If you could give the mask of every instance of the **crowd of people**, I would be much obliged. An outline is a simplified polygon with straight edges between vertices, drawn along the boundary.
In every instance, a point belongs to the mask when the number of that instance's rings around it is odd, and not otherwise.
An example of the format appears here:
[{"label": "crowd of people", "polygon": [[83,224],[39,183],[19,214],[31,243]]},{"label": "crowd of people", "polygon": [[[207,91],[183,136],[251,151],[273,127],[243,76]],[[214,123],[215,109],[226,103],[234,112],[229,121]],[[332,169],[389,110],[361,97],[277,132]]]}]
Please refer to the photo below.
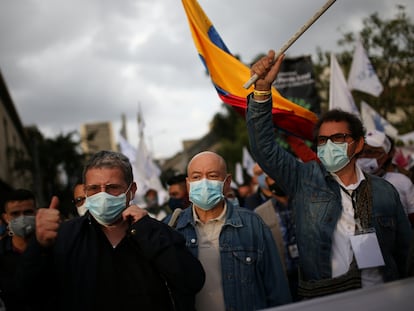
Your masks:
[{"label": "crowd of people", "polygon": [[274,62],[274,50],[252,65],[251,72],[258,76],[253,93],[249,95],[246,119],[252,156],[257,160],[252,178],[241,185],[236,185],[228,171],[225,158],[214,152],[204,151],[193,156],[188,163],[186,171],[169,179],[167,183],[169,198],[167,202],[160,202],[156,189],[148,189],[145,194],[145,208],[133,203],[137,188],[128,158],[119,152],[101,151],[93,155],[86,164],[81,178],[73,187],[73,204],[78,216],[63,220],[59,210],[59,198],[53,197],[48,208],[37,208],[35,195],[28,189],[12,190],[3,201],[0,222],[0,302],[8,311],[59,310],[256,310],[372,286],[414,276],[414,186],[407,174],[393,163],[395,147],[391,138],[378,131],[366,132],[360,119],[354,115],[340,110],[330,110],[320,117],[314,132],[316,152],[308,149],[304,157],[296,156],[279,146],[273,135],[271,86],[276,78],[283,56]]}]

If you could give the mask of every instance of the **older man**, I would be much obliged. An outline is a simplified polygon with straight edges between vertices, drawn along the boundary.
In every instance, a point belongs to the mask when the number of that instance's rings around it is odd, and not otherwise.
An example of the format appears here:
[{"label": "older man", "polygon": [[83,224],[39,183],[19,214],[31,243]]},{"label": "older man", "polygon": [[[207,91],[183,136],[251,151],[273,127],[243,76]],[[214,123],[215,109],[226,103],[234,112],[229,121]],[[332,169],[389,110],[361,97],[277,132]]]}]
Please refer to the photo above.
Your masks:
[{"label": "older man", "polygon": [[407,256],[410,240],[410,226],[400,201],[398,193],[388,182],[376,176],[363,174],[356,161],[364,146],[364,128],[359,118],[352,114],[339,110],[331,110],[322,115],[315,128],[315,142],[317,146],[317,154],[320,161],[301,162],[277,144],[274,138],[274,126],[272,120],[272,106],[271,87],[277,76],[283,57],[274,62],[275,52],[270,50],[267,55],[258,60],[252,67],[251,73],[259,77],[255,84],[255,90],[248,98],[247,124],[252,154],[265,172],[274,179],[291,200],[295,213],[297,242],[300,256],[300,292],[303,296],[312,297],[334,293],[360,287],[365,287],[405,277]]},{"label": "older man", "polygon": [[200,263],[186,248],[183,237],[163,223],[149,217],[143,209],[129,203],[134,196],[137,187],[133,179],[131,164],[125,156],[119,153],[107,151],[102,151],[92,156],[84,171],[85,206],[87,213],[83,216],[64,222],[60,221],[57,198],[52,199],[49,209],[40,209],[36,218],[36,240],[28,247],[21,277],[23,285],[27,287],[27,292],[36,294],[33,298],[56,297],[55,310],[194,310],[194,296],[201,288],[204,282],[204,272]]},{"label": "older man", "polygon": [[187,246],[201,262],[206,272],[206,282],[202,290],[196,295],[196,310],[255,310],[284,304],[291,301],[289,289],[276,246],[269,228],[263,222],[258,215],[244,208],[234,207],[230,202],[226,200],[224,194],[228,192],[231,182],[231,177],[227,172],[225,161],[221,156],[212,152],[203,152],[194,156],[188,164],[188,171],[187,183],[189,191],[189,198],[192,203],[192,208],[185,209],[180,216],[176,225],[176,229],[185,236]]}]

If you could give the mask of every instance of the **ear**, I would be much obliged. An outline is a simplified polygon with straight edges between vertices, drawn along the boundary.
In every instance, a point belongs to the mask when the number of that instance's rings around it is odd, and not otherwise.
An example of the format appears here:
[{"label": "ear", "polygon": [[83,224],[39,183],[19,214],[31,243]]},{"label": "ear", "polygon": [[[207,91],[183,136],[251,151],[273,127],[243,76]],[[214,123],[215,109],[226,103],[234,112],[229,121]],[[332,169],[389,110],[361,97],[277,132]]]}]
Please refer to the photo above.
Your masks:
[{"label": "ear", "polygon": [[365,141],[363,137],[359,137],[361,138],[356,142],[356,145],[355,154],[359,154],[363,150],[365,143]]},{"label": "ear", "polygon": [[129,192],[131,193],[130,201],[132,201],[134,199],[137,188],[137,186],[136,182],[133,182],[131,185]]},{"label": "ear", "polygon": [[230,190],[231,186],[232,176],[231,174],[227,174],[226,178],[224,182],[223,188],[223,192],[224,194],[228,192]]}]

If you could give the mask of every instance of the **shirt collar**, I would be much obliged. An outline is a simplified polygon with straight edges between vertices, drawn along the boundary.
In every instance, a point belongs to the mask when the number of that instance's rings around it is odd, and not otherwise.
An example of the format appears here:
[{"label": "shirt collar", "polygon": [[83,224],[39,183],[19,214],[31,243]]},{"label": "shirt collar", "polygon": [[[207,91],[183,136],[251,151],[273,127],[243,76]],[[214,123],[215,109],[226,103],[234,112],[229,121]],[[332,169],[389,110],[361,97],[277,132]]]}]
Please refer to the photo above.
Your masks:
[{"label": "shirt collar", "polygon": [[[223,223],[225,222],[225,218],[227,210],[227,203],[224,199],[224,207],[222,213],[217,217],[209,220],[208,222],[216,221],[220,221]],[[201,223],[201,222],[195,210],[194,204],[192,210],[193,216],[193,220],[194,218],[195,223]]]},{"label": "shirt collar", "polygon": [[361,169],[358,165],[355,165],[356,172],[357,176],[357,182],[353,184],[351,184],[347,186],[344,185],[341,180],[335,173],[331,173],[332,177],[338,182],[341,187],[347,190],[353,191],[353,190],[357,189],[360,184],[364,179],[365,181],[365,177]]}]

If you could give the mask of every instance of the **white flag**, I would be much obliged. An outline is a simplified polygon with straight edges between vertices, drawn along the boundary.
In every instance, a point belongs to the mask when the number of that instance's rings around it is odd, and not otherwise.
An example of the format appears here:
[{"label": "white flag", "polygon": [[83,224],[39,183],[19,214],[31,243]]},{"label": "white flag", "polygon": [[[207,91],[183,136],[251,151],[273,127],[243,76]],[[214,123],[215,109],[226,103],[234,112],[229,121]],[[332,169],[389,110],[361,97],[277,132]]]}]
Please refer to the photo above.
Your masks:
[{"label": "white flag", "polygon": [[244,169],[245,167],[247,174],[248,174],[252,177],[254,176],[253,169],[254,166],[256,162],[254,161],[246,147],[243,147],[242,154],[242,165]]},{"label": "white flag", "polygon": [[[414,146],[414,131],[407,133],[400,136],[399,137],[400,140],[403,141],[404,145],[407,146]],[[414,159],[414,155],[413,153],[413,157]]]},{"label": "white flag", "polygon": [[235,166],[235,180],[238,185],[242,185],[244,182],[243,170],[242,166],[240,162],[237,162]]},{"label": "white flag", "polygon": [[127,141],[123,135],[119,135],[119,142],[120,152],[126,156],[130,161],[132,165],[133,166],[134,166],[136,157],[136,148],[135,148]]},{"label": "white flag", "polygon": [[119,140],[120,152],[127,156],[130,161],[133,170],[134,180],[137,184],[136,201],[142,205],[143,203],[143,197],[146,191],[150,189],[154,189],[158,192],[159,202],[163,203],[168,195],[159,178],[161,172],[158,166],[154,162],[149,152],[143,139],[139,140],[138,148],[134,148],[121,134]]},{"label": "white flag", "polygon": [[377,130],[385,133],[391,137],[395,139],[398,135],[398,130],[393,126],[376,111],[373,108],[363,101],[361,103],[361,118],[365,128],[368,130]]},{"label": "white flag", "polygon": [[341,69],[334,54],[331,52],[330,82],[329,93],[329,110],[336,109],[340,109],[360,116],[359,112],[356,106],[353,98],[351,93],[348,88],[347,84]]},{"label": "white flag", "polygon": [[372,95],[378,97],[381,93],[383,91],[383,87],[368,57],[366,52],[363,47],[362,42],[358,40],[355,50],[348,78],[348,86],[350,90],[358,90]]}]

